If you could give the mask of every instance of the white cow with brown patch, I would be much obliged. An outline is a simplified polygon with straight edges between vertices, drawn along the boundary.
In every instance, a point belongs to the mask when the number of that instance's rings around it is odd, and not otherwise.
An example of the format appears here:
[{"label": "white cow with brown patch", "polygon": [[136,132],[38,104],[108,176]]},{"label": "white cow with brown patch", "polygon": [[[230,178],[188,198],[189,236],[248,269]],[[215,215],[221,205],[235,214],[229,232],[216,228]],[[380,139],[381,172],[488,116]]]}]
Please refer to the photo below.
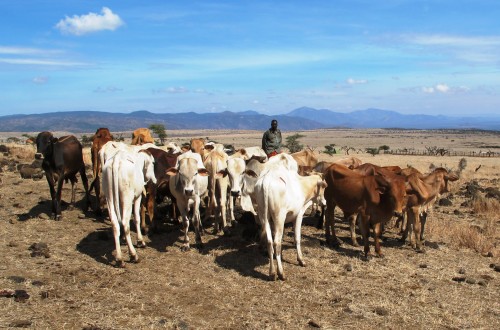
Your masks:
[{"label": "white cow with brown patch", "polygon": [[145,245],[140,226],[140,207],[142,194],[145,185],[149,180],[156,184],[156,179],[154,173],[154,159],[148,151],[144,150],[137,152],[126,150],[118,150],[112,157],[105,162],[102,168],[103,188],[106,199],[109,215],[113,228],[116,252],[116,259],[119,266],[124,267],[120,245],[120,223],[122,224],[128,247],[131,261],[138,262],[139,258],[133,245],[130,235],[130,221],[133,207],[134,211],[134,221],[136,226],[138,246],[144,247]]},{"label": "white cow with brown patch", "polygon": [[[299,176],[296,170],[290,170],[289,167],[297,167],[296,161],[288,155],[282,155],[290,157],[279,162],[276,165],[267,167],[260,175],[255,186],[255,194],[257,198],[259,220],[264,228],[267,240],[267,248],[270,261],[270,267],[269,274],[271,279],[276,280],[276,270],[274,262],[274,255],[276,256],[278,273],[280,279],[285,280],[281,258],[281,249],[284,226],[286,222],[294,222],[294,227],[295,241],[297,252],[297,260],[301,266],[305,266],[301,250],[301,226],[304,213],[311,204],[313,200],[319,200],[321,204],[325,204],[323,194],[326,184],[319,175],[314,174],[306,177]],[[280,156],[281,154],[270,159],[271,160]],[[294,166],[289,164],[293,162]]]}]

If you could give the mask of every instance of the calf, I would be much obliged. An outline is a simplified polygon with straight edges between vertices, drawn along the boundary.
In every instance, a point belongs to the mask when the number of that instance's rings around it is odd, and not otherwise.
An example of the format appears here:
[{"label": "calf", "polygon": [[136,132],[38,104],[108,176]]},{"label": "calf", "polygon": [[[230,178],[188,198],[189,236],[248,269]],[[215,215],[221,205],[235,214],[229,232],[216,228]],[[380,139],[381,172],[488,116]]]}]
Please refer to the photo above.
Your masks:
[{"label": "calf", "polygon": [[154,140],[151,134],[151,131],[147,128],[139,128],[133,131],[131,145],[140,145],[148,143],[153,143],[154,145]]},{"label": "calf", "polygon": [[[61,210],[61,194],[64,181],[70,180],[72,187],[71,205],[75,203],[75,184],[77,181],[76,174],[80,173],[85,193],[86,205],[85,212],[90,206],[90,201],[87,176],[86,176],[81,144],[76,137],[71,135],[55,138],[52,133],[45,131],[38,134],[36,141],[37,151],[34,158],[43,160],[42,167],[45,172],[50,191],[52,203],[52,213],[55,220],[62,219]],[[56,182],[56,188],[53,187]]]},{"label": "calf", "polygon": [[267,248],[270,261],[270,267],[269,274],[271,279],[276,280],[276,271],[274,263],[274,255],[276,256],[278,276],[281,280],[285,280],[281,258],[281,245],[285,222],[294,222],[295,243],[297,251],[297,260],[301,266],[305,266],[301,250],[301,224],[304,213],[311,203],[313,199],[319,199],[323,200],[323,190],[326,185],[319,175],[313,175],[305,177],[299,176],[297,172],[291,171],[284,166],[279,164],[265,170],[258,179],[255,188],[255,193],[257,198],[259,219],[265,231],[267,239]]},{"label": "calf", "polygon": [[325,190],[325,198],[327,202],[326,213],[326,233],[327,243],[337,247],[340,243],[335,234],[334,227],[334,210],[337,205],[343,210],[344,214],[359,214],[362,222],[362,233],[364,241],[364,251],[366,257],[370,253],[368,237],[370,223],[374,226],[375,250],[378,256],[383,256],[380,246],[379,237],[381,229],[380,224],[390,220],[394,215],[398,216],[402,216],[403,207],[406,193],[405,180],[401,177],[392,176],[385,177],[381,175],[370,175],[366,176],[355,172],[342,165],[337,164],[333,164],[325,171],[325,179],[327,183],[327,187]]},{"label": "calf", "polygon": [[[424,239],[424,231],[428,214],[440,194],[449,192],[449,182],[458,180],[458,176],[449,172],[443,168],[436,168],[433,172],[425,176],[415,172],[407,177],[412,187],[408,192],[408,199],[406,209],[407,222],[401,240],[404,242],[410,232],[410,244],[419,251],[422,250],[422,242]],[[412,234],[414,231],[414,237]]]},{"label": "calf", "polygon": [[143,247],[145,246],[140,226],[140,208],[142,192],[146,183],[150,181],[156,184],[156,179],[154,173],[154,159],[148,151],[144,150],[137,152],[131,152],[127,150],[119,150],[113,157],[103,165],[103,188],[106,198],[109,215],[113,228],[117,262],[119,267],[124,267],[120,245],[120,224],[122,225],[127,243],[131,261],[138,262],[139,258],[133,245],[130,235],[130,222],[132,211],[132,206],[134,209],[134,221],[136,226],[138,246]]},{"label": "calf", "polygon": [[170,190],[176,201],[182,218],[184,235],[184,244],[181,249],[186,252],[190,248],[188,235],[189,223],[188,213],[191,207],[193,211],[192,221],[195,229],[195,239],[200,249],[202,246],[200,227],[200,214],[199,207],[201,198],[199,197],[206,193],[208,185],[208,171],[204,168],[199,168],[199,163],[197,159],[187,157],[180,159],[178,158],[178,167],[172,167],[165,172],[172,177],[169,182]]}]

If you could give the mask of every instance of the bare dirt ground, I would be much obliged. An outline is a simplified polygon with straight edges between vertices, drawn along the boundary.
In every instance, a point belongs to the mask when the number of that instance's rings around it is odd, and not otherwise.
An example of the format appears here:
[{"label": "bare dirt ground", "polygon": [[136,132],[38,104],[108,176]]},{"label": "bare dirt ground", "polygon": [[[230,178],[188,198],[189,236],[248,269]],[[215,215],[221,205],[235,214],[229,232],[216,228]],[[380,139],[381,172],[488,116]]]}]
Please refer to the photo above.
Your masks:
[{"label": "bare dirt ground", "polygon": [[[306,268],[297,264],[291,227],[286,228],[284,238],[284,269],[287,281],[268,282],[268,259],[259,252],[257,244],[248,234],[250,226],[243,219],[238,222],[231,236],[204,234],[204,250],[180,251],[180,225],[165,218],[161,233],[147,237],[147,247],[139,250],[140,264],[128,263],[124,269],[115,267],[111,226],[107,217],[96,217],[92,211],[83,211],[83,188],[78,184],[77,203],[74,209],[64,204],[62,222],[50,219],[50,196],[46,179],[22,179],[15,164],[31,164],[34,152],[29,146],[10,146],[11,151],[1,155],[0,190],[0,328],[67,329],[292,329],[316,328],[333,329],[413,328],[422,329],[500,329],[500,274],[492,265],[500,265],[500,222],[498,202],[489,210],[475,209],[465,187],[474,179],[481,188],[500,187],[500,158],[467,158],[467,166],[458,182],[453,183],[449,206],[436,206],[429,218],[424,253],[417,253],[409,246],[398,241],[399,236],[397,228],[389,228],[382,246],[385,257],[363,261],[362,249],[351,245],[347,224],[338,218],[338,235],[345,242],[338,251],[325,245],[324,232],[315,228],[316,220],[313,216],[304,219],[302,244]],[[498,134],[483,132],[451,133],[443,131],[324,130],[305,132],[301,142],[321,150],[330,143],[361,148],[387,145],[393,148],[412,147],[422,150],[426,144],[462,150],[499,144]],[[457,169],[460,157],[430,157],[354,154],[364,161],[382,165],[414,166],[425,173],[431,164]],[[189,132],[169,132],[169,140],[182,143],[192,137],[206,137],[238,147],[259,145],[262,132],[193,131]],[[70,201],[70,185],[64,185],[63,200]],[[328,156],[322,152],[319,160],[332,160],[345,155]],[[121,249],[127,255],[126,245]],[[210,231],[211,223],[204,226]]]}]

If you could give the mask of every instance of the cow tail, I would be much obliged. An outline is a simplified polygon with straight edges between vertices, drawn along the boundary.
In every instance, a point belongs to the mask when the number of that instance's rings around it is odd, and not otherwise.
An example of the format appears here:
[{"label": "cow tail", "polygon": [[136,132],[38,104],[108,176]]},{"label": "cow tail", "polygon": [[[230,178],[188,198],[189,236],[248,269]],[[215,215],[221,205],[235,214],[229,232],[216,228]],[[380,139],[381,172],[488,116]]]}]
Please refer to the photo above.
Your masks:
[{"label": "cow tail", "polygon": [[113,191],[115,212],[117,217],[118,222],[121,223],[122,221],[121,207],[121,203],[119,191],[119,177],[120,171],[119,167],[120,163],[118,159],[115,159],[113,162],[112,178],[113,182],[112,181],[113,187]]}]

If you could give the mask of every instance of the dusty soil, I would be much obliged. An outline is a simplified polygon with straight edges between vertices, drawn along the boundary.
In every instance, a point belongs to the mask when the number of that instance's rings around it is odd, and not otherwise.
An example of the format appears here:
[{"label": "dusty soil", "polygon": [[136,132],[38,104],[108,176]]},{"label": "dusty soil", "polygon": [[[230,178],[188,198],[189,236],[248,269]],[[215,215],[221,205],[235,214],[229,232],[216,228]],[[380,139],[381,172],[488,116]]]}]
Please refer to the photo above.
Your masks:
[{"label": "dusty soil", "polygon": [[[252,227],[247,220],[240,219],[230,236],[204,234],[204,249],[181,252],[180,225],[165,218],[161,233],[147,237],[147,247],[139,250],[140,264],[128,263],[124,269],[115,267],[111,226],[107,217],[96,217],[92,211],[83,211],[83,189],[79,183],[75,208],[64,204],[62,221],[50,220],[50,193],[45,179],[22,179],[12,162],[31,164],[32,159],[19,154],[1,154],[2,165],[0,195],[0,328],[23,327],[37,329],[232,329],[321,328],[328,329],[407,328],[500,329],[500,273],[491,266],[500,264],[500,213],[479,214],[472,212],[468,197],[463,194],[465,185],[474,179],[483,187],[499,188],[500,158],[467,158],[467,167],[459,181],[453,185],[452,206],[437,206],[430,217],[425,253],[417,253],[409,246],[398,241],[399,236],[397,228],[389,228],[382,246],[386,257],[363,261],[361,248],[351,246],[347,224],[338,219],[338,235],[345,242],[338,251],[325,246],[324,232],[315,228],[316,218],[308,217],[304,220],[302,244],[306,267],[298,265],[290,226],[286,228],[284,239],[284,267],[287,281],[268,282],[268,259],[260,253],[251,233]],[[467,150],[482,145],[498,145],[498,134],[470,133],[466,140],[440,132],[399,132],[398,138],[386,133],[386,137],[375,136],[379,131],[341,131],[301,132],[307,136],[300,141],[321,150],[328,143],[351,144],[357,148],[386,145],[393,148],[417,145],[424,140],[433,141],[432,145],[456,144],[454,148]],[[448,157],[422,157],[356,154],[361,160],[383,165],[412,165],[425,172],[431,163],[456,168],[460,158]],[[173,140],[184,141],[192,137],[205,136],[238,146],[259,145],[262,132],[213,132],[177,132],[171,134]],[[462,239],[481,240],[481,244],[467,244],[457,239],[457,229],[474,230]],[[63,200],[70,202],[70,185],[64,185]],[[320,154],[321,161],[343,157]],[[164,212],[167,205],[160,205],[159,212]],[[204,226],[210,232],[211,223]],[[127,255],[126,245],[121,250]]]}]

